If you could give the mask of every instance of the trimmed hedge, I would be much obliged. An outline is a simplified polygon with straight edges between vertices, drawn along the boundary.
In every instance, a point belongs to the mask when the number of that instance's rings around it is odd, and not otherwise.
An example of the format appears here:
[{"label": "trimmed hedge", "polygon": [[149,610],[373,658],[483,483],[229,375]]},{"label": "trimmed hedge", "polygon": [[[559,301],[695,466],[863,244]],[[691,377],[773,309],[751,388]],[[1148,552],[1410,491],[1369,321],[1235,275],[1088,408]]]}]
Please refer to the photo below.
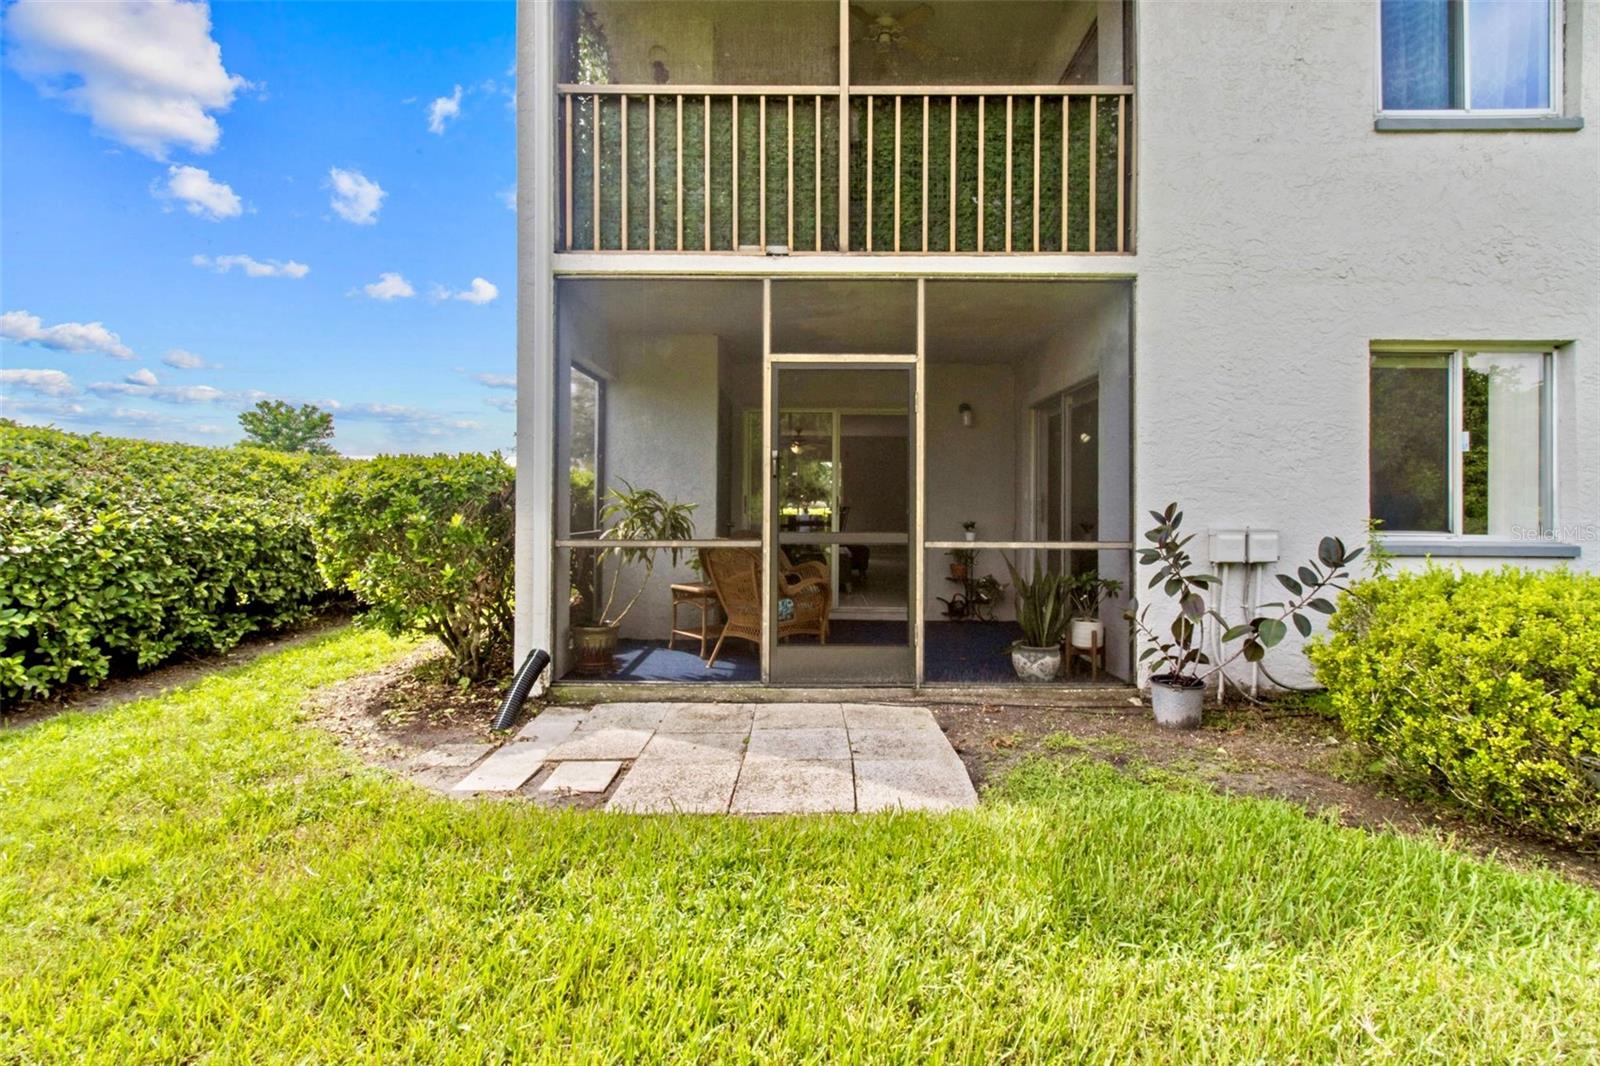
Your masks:
[{"label": "trimmed hedge", "polygon": [[447,648],[456,677],[477,681],[509,670],[513,632],[514,470],[498,453],[384,457],[350,465],[313,488],[316,545],[323,573],[331,584],[349,590],[370,607],[363,619],[392,635],[420,631],[434,636]]},{"label": "trimmed hedge", "polygon": [[304,616],[311,602],[327,588],[317,569],[305,496],[310,481],[341,464],[338,458],[281,453],[246,447],[221,449],[72,434],[0,421],[0,679],[4,699],[48,695],[69,683],[99,683],[114,669],[150,667],[181,653],[224,651],[252,631],[279,626]]},{"label": "trimmed hedge", "polygon": [[1348,733],[1376,747],[1396,774],[1449,796],[1480,815],[1569,842],[1600,841],[1600,581],[1600,577],[1561,570],[1537,572],[1508,568],[1486,574],[1434,568],[1421,572],[1376,578],[1353,586],[1330,623],[1331,637],[1313,644],[1308,653]]}]

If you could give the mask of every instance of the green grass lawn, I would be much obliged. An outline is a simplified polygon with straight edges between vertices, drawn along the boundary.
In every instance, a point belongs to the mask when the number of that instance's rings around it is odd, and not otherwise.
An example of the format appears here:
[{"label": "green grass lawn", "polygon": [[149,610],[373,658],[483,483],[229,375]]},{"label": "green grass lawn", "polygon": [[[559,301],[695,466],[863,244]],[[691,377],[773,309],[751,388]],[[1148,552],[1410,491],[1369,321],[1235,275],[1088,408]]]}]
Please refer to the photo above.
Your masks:
[{"label": "green grass lawn", "polygon": [[1591,1061],[1600,1051],[1600,893],[1466,859],[1423,842],[1338,829],[1283,805],[1139,783],[1091,762],[1028,763],[972,812],[946,816],[845,816],[764,820],[553,813],[514,803],[454,803],[357,766],[302,718],[307,691],[383,664],[405,647],[371,633],[342,631],[165,696],[0,734],[0,1061],[187,1061],[868,1060],[1110,1059],[1256,1061],[1401,1059]]}]

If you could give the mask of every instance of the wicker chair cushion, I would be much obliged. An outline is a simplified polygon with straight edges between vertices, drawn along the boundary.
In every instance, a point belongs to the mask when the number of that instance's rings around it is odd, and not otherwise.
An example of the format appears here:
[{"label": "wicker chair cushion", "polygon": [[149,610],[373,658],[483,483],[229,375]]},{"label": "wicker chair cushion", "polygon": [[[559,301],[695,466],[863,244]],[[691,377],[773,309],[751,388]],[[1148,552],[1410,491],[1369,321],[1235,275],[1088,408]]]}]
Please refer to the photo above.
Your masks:
[{"label": "wicker chair cushion", "polygon": [[780,621],[786,621],[791,620],[794,616],[795,601],[789,597],[781,597],[778,602],[778,617]]}]

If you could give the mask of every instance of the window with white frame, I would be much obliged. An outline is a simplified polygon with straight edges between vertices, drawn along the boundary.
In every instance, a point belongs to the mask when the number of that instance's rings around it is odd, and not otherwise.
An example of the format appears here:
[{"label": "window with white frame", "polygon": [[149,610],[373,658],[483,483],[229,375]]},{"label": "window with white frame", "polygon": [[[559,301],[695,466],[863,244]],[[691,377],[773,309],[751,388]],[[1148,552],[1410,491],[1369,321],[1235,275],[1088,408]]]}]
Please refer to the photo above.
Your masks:
[{"label": "window with white frame", "polygon": [[1550,527],[1553,502],[1551,450],[1551,351],[1438,351],[1373,352],[1370,373],[1370,511],[1384,532],[1525,538]]},{"label": "window with white frame", "polygon": [[1558,108],[1560,0],[1380,0],[1381,111],[1412,113],[1469,112],[1492,114],[1553,114]]}]

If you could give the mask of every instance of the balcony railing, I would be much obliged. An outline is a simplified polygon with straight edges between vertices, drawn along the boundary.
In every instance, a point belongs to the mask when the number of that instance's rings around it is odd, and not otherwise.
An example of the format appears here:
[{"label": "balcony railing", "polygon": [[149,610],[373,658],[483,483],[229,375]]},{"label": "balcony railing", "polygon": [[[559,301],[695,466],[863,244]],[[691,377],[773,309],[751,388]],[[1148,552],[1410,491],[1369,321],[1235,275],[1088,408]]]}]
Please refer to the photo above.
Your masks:
[{"label": "balcony railing", "polygon": [[566,251],[749,252],[781,247],[792,253],[1125,253],[1131,242],[1131,86],[997,87],[855,87],[842,96],[837,86],[564,86],[558,86],[561,188],[559,246]]}]

